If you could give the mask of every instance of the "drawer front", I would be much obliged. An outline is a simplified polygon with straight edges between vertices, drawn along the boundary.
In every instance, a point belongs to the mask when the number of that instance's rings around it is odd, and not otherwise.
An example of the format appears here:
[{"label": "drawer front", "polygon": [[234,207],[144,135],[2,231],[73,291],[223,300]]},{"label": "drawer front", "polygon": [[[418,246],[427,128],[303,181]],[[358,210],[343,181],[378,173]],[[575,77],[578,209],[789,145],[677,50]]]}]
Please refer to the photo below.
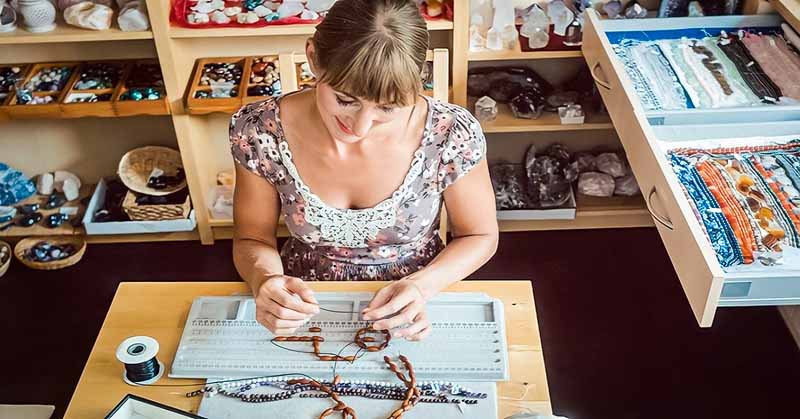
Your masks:
[{"label": "drawer front", "polygon": [[710,327],[719,302],[724,278],[722,270],[711,247],[682,190],[678,180],[660,149],[637,95],[622,65],[616,58],[609,41],[601,31],[599,16],[592,10],[587,10],[582,49],[587,62],[625,150],[635,176],[645,197],[648,207],[693,311],[701,327]]}]

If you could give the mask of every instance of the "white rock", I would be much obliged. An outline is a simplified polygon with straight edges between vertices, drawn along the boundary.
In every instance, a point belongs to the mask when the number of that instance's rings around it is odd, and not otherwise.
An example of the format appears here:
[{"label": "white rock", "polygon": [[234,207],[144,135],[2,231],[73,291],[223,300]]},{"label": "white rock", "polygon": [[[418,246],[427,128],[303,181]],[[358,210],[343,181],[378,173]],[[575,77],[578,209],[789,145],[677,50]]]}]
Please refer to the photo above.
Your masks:
[{"label": "white rock", "polygon": [[113,9],[104,5],[94,3],[90,1],[85,1],[68,7],[64,12],[64,18],[67,23],[71,25],[86,29],[97,30],[105,30],[110,28],[113,15]]},{"label": "white rock", "polygon": [[52,194],[54,185],[54,177],[52,173],[43,173],[38,177],[37,184],[37,190],[39,194],[44,195],[48,195]]},{"label": "white rock", "polygon": [[237,15],[241,13],[243,8],[239,7],[228,7],[224,9],[224,14],[229,17],[232,17]]},{"label": "white rock", "polygon": [[246,14],[246,23],[248,24],[252,24],[258,22],[260,18],[259,17],[255,12],[251,11],[247,13]]},{"label": "white rock", "polygon": [[204,13],[192,13],[188,15],[187,19],[190,24],[204,24],[209,23],[210,19],[208,14]]},{"label": "white rock", "polygon": [[253,11],[258,17],[262,18],[271,13],[273,11],[263,5],[258,5]]},{"label": "white rock", "polygon": [[301,14],[301,19],[308,20],[315,20],[319,18],[319,14],[317,12],[310,10],[306,9],[305,8]]},{"label": "white rock", "polygon": [[212,21],[218,24],[224,24],[228,23],[232,20],[222,12],[220,11],[214,11],[210,16],[211,21]]},{"label": "white rock", "polygon": [[117,20],[121,30],[124,31],[144,31],[149,29],[149,20],[146,7],[144,1],[140,0],[128,2],[120,11]]},{"label": "white rock", "polygon": [[63,185],[65,181],[70,180],[80,188],[82,184],[80,180],[77,176],[70,172],[66,171],[56,171],[54,174],[54,186],[55,190],[59,192],[63,192]]},{"label": "white rock", "polygon": [[80,186],[71,179],[66,179],[62,186],[63,192],[65,196],[68,201],[72,201],[78,199],[79,197]]},{"label": "white rock", "polygon": [[300,1],[294,0],[289,0],[281,4],[277,11],[280,19],[296,16],[302,13],[304,9],[303,5]]},{"label": "white rock", "polygon": [[190,9],[196,12],[208,14],[214,12],[212,11],[220,10],[224,9],[224,0],[214,0],[210,1],[202,0]]},{"label": "white rock", "polygon": [[278,11],[276,10],[280,7],[280,3],[268,1],[264,3],[263,2],[263,6],[271,10],[272,11]]},{"label": "white rock", "polygon": [[308,0],[306,4],[307,8],[318,13],[326,11],[330,9],[336,0]]},{"label": "white rock", "polygon": [[245,24],[246,22],[247,14],[245,13],[240,13],[236,15],[236,19],[237,23],[241,24]]}]

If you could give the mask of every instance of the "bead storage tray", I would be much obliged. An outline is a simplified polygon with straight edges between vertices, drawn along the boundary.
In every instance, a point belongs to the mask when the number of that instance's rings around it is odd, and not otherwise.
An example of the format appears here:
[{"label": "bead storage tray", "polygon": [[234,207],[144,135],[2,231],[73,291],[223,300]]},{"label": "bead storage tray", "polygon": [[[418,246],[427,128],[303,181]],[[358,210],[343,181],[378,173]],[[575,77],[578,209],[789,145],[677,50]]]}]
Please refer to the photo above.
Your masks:
[{"label": "bead storage tray", "polygon": [[[428,302],[427,308],[433,331],[424,341],[416,342],[393,338],[386,349],[376,352],[367,352],[353,363],[337,362],[336,373],[347,379],[393,380],[394,374],[386,368],[383,357],[404,355],[410,359],[419,380],[488,381],[508,380],[509,376],[505,324],[502,302],[479,293],[443,293]],[[333,362],[318,360],[313,354],[292,352],[277,346],[271,341],[275,336],[255,320],[255,303],[252,297],[200,297],[194,300],[169,375],[174,378],[249,377],[287,373],[303,373],[314,377],[329,376],[333,370]],[[358,320],[358,314],[329,312],[324,310],[295,332],[294,336],[321,336],[326,340],[320,343],[320,352],[336,353],[353,340],[357,331],[371,323]],[[314,295],[323,309],[359,313],[374,296],[370,293],[323,293]],[[311,351],[310,342],[279,342],[283,346],[303,351]],[[343,356],[356,354],[357,346],[351,345],[341,352]],[[309,332],[310,327],[319,327],[322,332]]]},{"label": "bead storage tray", "polygon": [[309,87],[314,87],[316,83],[316,77],[308,71],[308,75],[302,68],[308,64],[303,56],[303,61],[295,63],[295,70],[297,81],[298,90]]},{"label": "bead storage tray", "polygon": [[[112,104],[112,100],[120,86],[122,81],[128,70],[129,65],[123,61],[101,61],[96,62],[88,62],[82,63],[78,69],[76,78],[74,77],[61,105],[61,111],[63,116],[69,118],[75,118],[92,116],[101,117],[110,117],[116,115]],[[98,88],[82,88],[81,83],[86,81],[82,79],[82,75],[88,70],[97,68],[104,65],[108,66],[107,70],[116,71],[116,76],[112,80],[110,86]],[[88,98],[94,96],[103,99],[95,102],[79,102],[78,100],[82,98]]]},{"label": "bead storage tray", "polygon": [[[170,111],[161,72],[160,66],[157,60],[136,60],[131,65],[113,99],[112,102],[116,115],[121,116],[150,115],[169,115]],[[161,96],[159,99],[149,100],[145,99],[139,100],[126,100],[125,96],[131,89],[140,88],[146,89],[148,87],[155,88]],[[157,85],[145,86],[140,86],[136,83],[131,83],[141,77],[140,73],[150,69],[157,70],[161,81]]]},{"label": "bead storage tray", "polygon": [[[263,100],[269,97],[283,94],[284,86],[280,76],[280,60],[278,55],[268,55],[266,56],[252,57],[248,57],[250,71],[243,77],[244,93],[242,104],[247,104]],[[268,82],[265,74],[271,74],[274,79],[272,83]],[[266,67],[263,71],[259,68],[262,64]],[[274,89],[277,85],[281,89]],[[261,77],[265,77],[262,81]]]},{"label": "bead storage tray", "polygon": [[[187,109],[190,114],[206,114],[218,112],[233,112],[242,105],[247,86],[246,80],[249,79],[251,59],[247,57],[218,57],[214,58],[204,58],[196,60],[195,70],[190,82],[190,87],[187,91]],[[221,97],[217,98],[209,97],[205,98],[197,97],[198,94],[212,94],[212,85],[201,85],[205,69],[216,64],[232,64],[241,69],[241,78],[235,85],[236,95],[231,97]]]},{"label": "bead storage tray", "polygon": [[31,64],[15,64],[4,64],[0,65],[0,75],[4,77],[0,84],[3,87],[0,87],[0,120],[7,119],[9,115],[7,107],[15,93],[15,84],[13,80],[9,80],[10,70],[13,68],[19,68],[19,72],[14,76],[20,80],[25,80],[31,68]]},{"label": "bead storage tray", "polygon": [[60,89],[56,91],[40,91],[34,90],[32,94],[35,97],[44,97],[49,96],[53,98],[52,102],[44,104],[18,104],[17,95],[12,95],[7,107],[6,108],[9,116],[16,119],[39,118],[58,118],[61,114],[61,108],[60,104],[63,100],[78,74],[76,70],[81,63],[75,62],[57,62],[55,63],[38,63],[33,65],[25,79],[24,85],[28,85],[34,77],[42,71],[47,69],[64,67],[69,69],[69,74]]}]

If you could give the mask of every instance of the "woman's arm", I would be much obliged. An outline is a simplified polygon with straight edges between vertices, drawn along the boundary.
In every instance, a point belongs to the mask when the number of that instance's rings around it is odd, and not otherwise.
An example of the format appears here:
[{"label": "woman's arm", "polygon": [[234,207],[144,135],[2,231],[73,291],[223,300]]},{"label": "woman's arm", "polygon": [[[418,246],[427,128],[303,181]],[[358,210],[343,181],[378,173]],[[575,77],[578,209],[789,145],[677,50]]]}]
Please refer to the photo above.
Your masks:
[{"label": "woman's arm", "polygon": [[380,330],[389,329],[406,324],[411,324],[405,329],[395,332],[395,336],[404,336],[415,339],[420,339],[427,335],[429,323],[424,310],[425,302],[450,285],[468,276],[489,260],[496,252],[499,234],[496,215],[494,194],[490,180],[487,160],[483,159],[473,169],[444,191],[444,200],[447,210],[449,223],[452,228],[453,239],[437,257],[426,267],[400,281],[394,283],[379,291],[364,313],[364,319],[369,320],[379,319],[400,312],[397,316],[375,322],[373,327]]},{"label": "woman's arm", "polygon": [[265,179],[236,164],[236,185],[234,195],[234,222],[233,259],[238,272],[249,285],[256,300],[256,319],[275,334],[290,333],[300,326],[312,315],[318,313],[317,303],[312,292],[301,279],[284,276],[281,260],[277,247],[277,227],[281,207],[279,195],[275,187]]}]

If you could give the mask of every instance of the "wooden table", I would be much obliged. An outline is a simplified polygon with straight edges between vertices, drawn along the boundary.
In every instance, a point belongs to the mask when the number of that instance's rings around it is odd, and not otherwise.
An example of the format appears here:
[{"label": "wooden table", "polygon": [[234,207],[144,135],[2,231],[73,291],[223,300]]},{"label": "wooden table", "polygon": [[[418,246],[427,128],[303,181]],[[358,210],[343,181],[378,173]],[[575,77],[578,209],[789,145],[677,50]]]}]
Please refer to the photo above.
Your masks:
[{"label": "wooden table", "polygon": [[[199,387],[135,387],[125,384],[122,379],[123,367],[115,357],[116,348],[127,336],[144,335],[154,337],[160,344],[159,359],[169,368],[173,359],[192,301],[200,296],[243,294],[249,291],[243,282],[196,283],[192,282],[173,283],[121,283],[118,289],[65,415],[66,419],[102,419],[126,394],[130,393],[194,413],[199,407],[200,397],[186,398],[184,394]],[[454,292],[483,292],[504,302],[511,381],[498,383],[499,419],[527,409],[542,413],[551,413],[550,400],[531,284],[527,281],[467,281],[456,284],[447,290]],[[352,292],[375,292],[387,283],[381,282],[309,282],[314,291]],[[170,379],[165,375],[157,384],[201,383],[203,380]]]}]

